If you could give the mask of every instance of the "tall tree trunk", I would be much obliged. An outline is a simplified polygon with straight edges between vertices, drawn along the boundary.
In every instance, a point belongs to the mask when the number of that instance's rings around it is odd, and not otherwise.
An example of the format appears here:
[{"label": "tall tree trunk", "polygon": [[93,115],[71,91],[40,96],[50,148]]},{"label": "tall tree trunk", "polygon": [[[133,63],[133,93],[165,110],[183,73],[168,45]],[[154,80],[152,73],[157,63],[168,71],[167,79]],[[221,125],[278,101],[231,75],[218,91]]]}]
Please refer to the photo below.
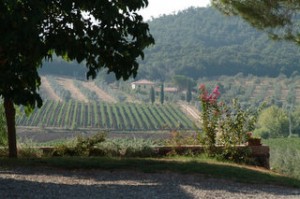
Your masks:
[{"label": "tall tree trunk", "polygon": [[14,105],[12,100],[5,98],[4,101],[4,105],[6,118],[7,124],[8,138],[9,156],[11,158],[16,158],[17,156],[17,151],[16,136],[15,117],[15,110]]}]

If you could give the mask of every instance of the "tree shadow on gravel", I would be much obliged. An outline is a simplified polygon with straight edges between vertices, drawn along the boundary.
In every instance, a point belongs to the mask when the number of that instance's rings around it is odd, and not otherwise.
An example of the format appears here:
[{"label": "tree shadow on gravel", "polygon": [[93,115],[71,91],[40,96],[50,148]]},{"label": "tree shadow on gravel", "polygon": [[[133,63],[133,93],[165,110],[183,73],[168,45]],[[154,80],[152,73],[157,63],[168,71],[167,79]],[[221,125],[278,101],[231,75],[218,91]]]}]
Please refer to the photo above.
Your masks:
[{"label": "tree shadow on gravel", "polygon": [[[276,182],[269,186],[267,182],[278,179],[268,174],[263,174],[249,169],[232,167],[223,165],[216,165],[194,162],[187,162],[148,160],[139,161],[133,159],[132,162],[124,162],[111,159],[111,163],[98,161],[87,164],[83,159],[76,161],[70,158],[64,162],[64,167],[59,166],[55,161],[51,162],[35,164],[33,167],[14,167],[0,170],[0,194],[4,198],[16,198],[14,194],[21,194],[22,198],[32,198],[32,195],[37,195],[37,198],[188,198],[202,197],[205,198],[213,198],[212,194],[230,194],[240,198],[247,196],[252,197],[257,197],[262,194],[267,194],[275,196],[278,198],[295,198],[300,197],[300,189],[295,189],[284,187],[274,186]],[[253,179],[253,183],[240,183],[233,181],[243,179],[244,176],[249,182]],[[218,173],[219,178],[211,178],[208,173]],[[256,185],[255,180],[261,179],[260,183]],[[292,182],[299,185],[300,181],[296,180]]]}]

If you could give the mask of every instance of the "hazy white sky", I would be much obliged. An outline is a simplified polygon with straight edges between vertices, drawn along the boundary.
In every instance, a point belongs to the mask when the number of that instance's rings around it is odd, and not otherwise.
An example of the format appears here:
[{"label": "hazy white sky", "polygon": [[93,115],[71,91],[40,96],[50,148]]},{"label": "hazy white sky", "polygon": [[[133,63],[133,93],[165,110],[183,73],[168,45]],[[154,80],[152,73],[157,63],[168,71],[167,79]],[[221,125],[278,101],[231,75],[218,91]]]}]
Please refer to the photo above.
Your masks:
[{"label": "hazy white sky", "polygon": [[210,0],[148,0],[149,2],[149,6],[145,9],[140,11],[140,12],[146,20],[151,19],[151,17],[158,17],[159,15],[166,14],[170,14],[174,12],[176,12],[180,10],[183,10],[192,6],[197,7],[204,7],[210,4]]}]

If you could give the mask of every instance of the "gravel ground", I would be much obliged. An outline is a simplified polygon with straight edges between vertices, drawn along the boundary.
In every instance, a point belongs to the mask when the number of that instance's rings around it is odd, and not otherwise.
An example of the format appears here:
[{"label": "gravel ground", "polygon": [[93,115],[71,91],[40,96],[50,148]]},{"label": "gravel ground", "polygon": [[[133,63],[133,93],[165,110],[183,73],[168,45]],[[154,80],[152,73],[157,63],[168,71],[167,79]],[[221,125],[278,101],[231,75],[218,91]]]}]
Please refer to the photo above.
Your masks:
[{"label": "gravel ground", "polygon": [[76,198],[106,198],[113,199],[126,198],[131,199],[140,198],[155,199],[153,198],[166,199],[174,199],[178,198],[183,199],[201,198],[206,199],[244,199],[248,198],[257,199],[282,199],[280,198],[300,199],[300,189],[296,189],[265,185],[254,185],[238,183],[226,180],[208,179],[200,175],[187,175],[172,173],[145,173],[130,171],[113,171],[91,170],[62,170],[47,168],[20,168],[15,170],[0,169],[0,198],[18,198],[27,199],[41,198],[45,199],[50,198],[61,199]]}]

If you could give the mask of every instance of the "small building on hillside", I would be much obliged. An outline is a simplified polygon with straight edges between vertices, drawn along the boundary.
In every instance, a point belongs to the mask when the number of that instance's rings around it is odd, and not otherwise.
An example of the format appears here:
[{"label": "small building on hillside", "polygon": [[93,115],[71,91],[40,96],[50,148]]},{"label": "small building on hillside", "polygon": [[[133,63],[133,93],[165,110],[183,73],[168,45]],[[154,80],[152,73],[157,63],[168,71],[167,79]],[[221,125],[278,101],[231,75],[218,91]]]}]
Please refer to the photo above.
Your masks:
[{"label": "small building on hillside", "polygon": [[[174,87],[164,87],[164,92],[167,93],[177,93],[179,91],[178,88]],[[160,89],[162,88],[157,88],[155,90],[158,94],[161,90]]]},{"label": "small building on hillside", "polygon": [[132,90],[139,89],[143,90],[147,90],[150,89],[150,88],[155,86],[155,83],[153,82],[148,80],[142,79],[143,80],[139,80],[131,83],[131,86]]},{"label": "small building on hillside", "polygon": [[165,87],[164,90],[164,92],[169,93],[177,93],[179,91],[178,88],[174,87]]}]

